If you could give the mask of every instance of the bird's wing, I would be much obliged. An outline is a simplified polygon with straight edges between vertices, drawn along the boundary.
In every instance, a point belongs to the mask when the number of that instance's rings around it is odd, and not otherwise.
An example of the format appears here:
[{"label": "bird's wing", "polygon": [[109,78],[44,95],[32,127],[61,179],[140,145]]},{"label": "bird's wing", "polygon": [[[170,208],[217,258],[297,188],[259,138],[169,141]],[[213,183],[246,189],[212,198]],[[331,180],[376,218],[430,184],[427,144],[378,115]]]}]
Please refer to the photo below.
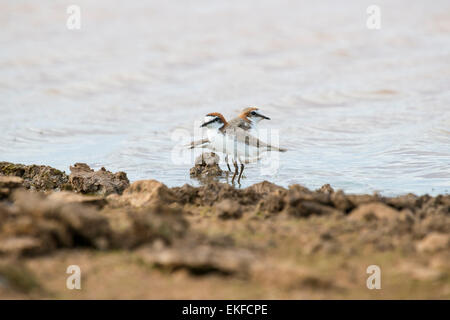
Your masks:
[{"label": "bird's wing", "polygon": [[262,141],[248,132],[240,128],[234,128],[226,131],[226,134],[233,138],[236,142],[244,143],[250,146],[259,148],[264,149],[270,151],[276,151],[283,152],[288,151],[285,149],[272,146]]},{"label": "bird's wing", "polygon": [[208,138],[205,138],[200,140],[194,141],[193,141],[188,145],[190,149],[197,148],[197,147],[202,148],[206,146],[204,145],[210,142]]},{"label": "bird's wing", "polygon": [[251,128],[251,124],[248,122],[244,120],[239,117],[235,117],[237,118],[234,118],[228,122],[228,126],[226,127],[225,131],[230,130],[232,130],[237,127],[241,128],[244,130],[250,130]]}]

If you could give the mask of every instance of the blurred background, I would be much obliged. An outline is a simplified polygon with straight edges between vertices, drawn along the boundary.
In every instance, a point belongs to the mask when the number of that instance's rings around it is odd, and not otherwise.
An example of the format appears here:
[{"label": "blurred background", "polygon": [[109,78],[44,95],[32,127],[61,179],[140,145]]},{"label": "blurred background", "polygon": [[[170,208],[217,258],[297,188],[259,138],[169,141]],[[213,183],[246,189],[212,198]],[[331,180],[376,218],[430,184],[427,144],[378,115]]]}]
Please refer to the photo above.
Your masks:
[{"label": "blurred background", "polygon": [[[71,164],[84,161],[94,168],[105,167],[111,171],[124,170],[132,181],[139,179],[156,179],[170,186],[196,182],[189,178],[191,163],[173,164],[170,155],[176,143],[170,137],[177,128],[194,132],[194,121],[201,121],[207,112],[222,112],[227,118],[234,117],[243,107],[254,105],[273,120],[260,123],[261,128],[278,129],[280,134],[280,145],[290,149],[280,159],[280,170],[273,176],[260,175],[259,165],[247,166],[243,187],[265,179],[284,186],[297,182],[313,189],[328,183],[347,192],[380,192],[387,195],[408,193],[448,193],[450,188],[450,4],[449,0],[343,1],[164,1],[48,1],[1,0],[0,5],[0,160],[28,164],[45,164],[67,171]],[[66,26],[68,5],[78,5],[81,9],[81,30],[69,30]],[[367,29],[367,6],[377,4],[381,10],[381,30]]]}]

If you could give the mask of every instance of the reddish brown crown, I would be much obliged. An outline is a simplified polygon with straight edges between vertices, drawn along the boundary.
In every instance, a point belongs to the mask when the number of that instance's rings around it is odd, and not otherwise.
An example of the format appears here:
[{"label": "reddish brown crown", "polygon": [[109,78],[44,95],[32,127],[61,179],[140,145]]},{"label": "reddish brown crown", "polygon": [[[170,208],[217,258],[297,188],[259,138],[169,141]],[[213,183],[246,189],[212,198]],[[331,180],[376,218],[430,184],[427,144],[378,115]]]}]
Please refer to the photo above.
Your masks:
[{"label": "reddish brown crown", "polygon": [[207,114],[207,116],[218,117],[219,117],[224,124],[225,125],[227,125],[228,124],[224,117],[221,113],[214,112],[212,113]]},{"label": "reddish brown crown", "polygon": [[248,122],[250,122],[250,120],[248,118],[251,112],[254,111],[258,110],[258,108],[256,107],[250,107],[243,109],[241,113],[239,115],[240,118]]}]

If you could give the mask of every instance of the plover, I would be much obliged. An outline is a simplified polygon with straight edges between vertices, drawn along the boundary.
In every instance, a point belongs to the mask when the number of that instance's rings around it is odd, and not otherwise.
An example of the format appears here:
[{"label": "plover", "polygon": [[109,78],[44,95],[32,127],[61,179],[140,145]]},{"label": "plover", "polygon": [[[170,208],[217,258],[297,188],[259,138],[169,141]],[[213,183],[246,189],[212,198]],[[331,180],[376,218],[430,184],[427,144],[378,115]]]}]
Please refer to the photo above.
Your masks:
[{"label": "plover", "polygon": [[[253,136],[247,131],[239,127],[229,127],[223,116],[219,113],[211,113],[206,116],[205,121],[200,127],[207,127],[208,143],[208,148],[215,151],[223,153],[233,159],[233,164],[235,169],[232,181],[233,184],[236,176],[239,172],[238,181],[240,185],[240,180],[244,169],[244,165],[249,163],[258,161],[266,152],[274,151],[283,152],[288,151],[285,149],[273,146],[266,143]],[[240,164],[240,173],[239,170],[239,166]]]},{"label": "plover", "polygon": [[229,127],[239,127],[245,130],[251,131],[249,130],[253,129],[256,129],[257,124],[262,120],[265,119],[270,120],[270,118],[261,114],[258,110],[260,110],[256,107],[250,107],[243,109],[239,115],[228,123]]},{"label": "plover", "polygon": [[[270,120],[270,118],[266,116],[262,115],[257,107],[249,107],[242,110],[238,117],[234,118],[228,122],[225,119],[221,114],[224,124],[222,131],[231,130],[238,127],[244,130],[249,131],[256,129],[257,125],[261,120],[265,119]],[[190,148],[207,148],[209,144],[209,138],[205,138],[203,139],[191,142]],[[227,165],[228,170],[232,173],[228,160],[228,155],[225,155],[225,161]]]}]

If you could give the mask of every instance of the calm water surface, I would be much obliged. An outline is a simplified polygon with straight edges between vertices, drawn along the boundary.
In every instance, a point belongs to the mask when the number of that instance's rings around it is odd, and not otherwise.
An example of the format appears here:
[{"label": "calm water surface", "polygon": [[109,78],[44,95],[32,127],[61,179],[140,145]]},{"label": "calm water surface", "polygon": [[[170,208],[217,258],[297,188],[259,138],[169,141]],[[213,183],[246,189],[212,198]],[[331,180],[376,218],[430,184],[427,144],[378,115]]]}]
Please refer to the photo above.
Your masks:
[{"label": "calm water surface", "polygon": [[92,166],[125,171],[131,180],[154,178],[172,186],[198,183],[190,179],[189,172],[193,159],[185,156],[183,163],[174,163],[171,156],[181,139],[172,139],[175,132],[185,132],[184,138],[188,140],[206,113],[216,111],[233,118],[242,107],[256,105],[273,120],[260,123],[263,129],[279,130],[280,144],[290,150],[279,158],[279,171],[274,175],[261,175],[261,164],[247,166],[243,187],[266,179],[284,186],[297,182],[312,189],[328,183],[347,192],[380,192],[388,195],[408,193],[448,193],[450,189],[450,4],[449,0],[421,1],[377,1],[382,13],[381,30],[368,30],[366,9],[372,1],[164,1],[76,1],[82,12],[82,29],[70,32],[66,27],[66,9],[73,1],[31,1],[1,0],[0,7],[0,161],[50,165],[66,171],[74,162],[85,162]]}]

